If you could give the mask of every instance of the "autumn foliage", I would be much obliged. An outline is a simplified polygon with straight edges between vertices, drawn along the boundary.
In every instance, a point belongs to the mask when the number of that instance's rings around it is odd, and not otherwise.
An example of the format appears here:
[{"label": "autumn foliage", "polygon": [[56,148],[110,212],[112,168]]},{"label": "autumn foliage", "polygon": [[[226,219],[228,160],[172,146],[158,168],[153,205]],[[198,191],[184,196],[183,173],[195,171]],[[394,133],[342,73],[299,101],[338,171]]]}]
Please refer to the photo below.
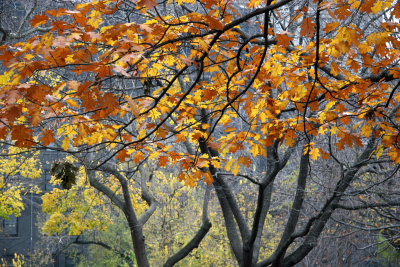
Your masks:
[{"label": "autumn foliage", "polygon": [[[365,163],[383,157],[396,164],[400,163],[400,94],[398,88],[400,84],[399,54],[400,4],[395,1],[293,1],[289,0],[271,1],[180,0],[163,3],[153,0],[128,1],[104,0],[77,4],[74,10],[58,9],[33,16],[31,27],[48,26],[52,30],[25,41],[1,46],[0,59],[6,70],[0,77],[0,139],[9,141],[19,148],[34,148],[55,147],[78,156],[103,151],[90,162],[91,169],[98,169],[109,162],[138,165],[145,161],[155,161],[158,167],[179,167],[178,179],[194,188],[201,180],[210,185],[220,185],[219,173],[228,172],[235,176],[252,167],[257,157],[268,159],[265,164],[271,167],[267,176],[249,179],[264,191],[288,161],[291,152],[300,147],[301,164],[310,165],[322,161],[342,162],[339,154],[350,149],[360,152],[345,177],[355,171],[348,183]],[[239,227],[243,243],[243,253],[234,253],[240,264],[251,263],[252,246],[258,231]],[[285,252],[290,244],[282,241],[268,264],[295,264],[294,256],[285,258]],[[321,218],[329,217],[321,207],[321,213],[306,225],[302,234],[296,236],[289,225],[285,232],[292,238],[307,237]],[[340,197],[338,192],[323,208],[334,210]],[[134,15],[125,20],[121,14],[130,9]],[[337,189],[343,193],[348,188],[339,181]],[[260,219],[261,210],[255,211],[254,220]],[[305,166],[300,172],[305,174],[309,171]],[[234,217],[239,225],[241,218]]]},{"label": "autumn foliage", "polygon": [[[103,143],[117,151],[108,157],[116,157],[123,162],[129,157],[138,163],[149,153],[160,160],[160,166],[165,166],[168,159],[186,169],[205,163],[177,153],[160,142],[175,137],[177,142],[188,140],[194,143],[203,137],[223,151],[232,152],[243,149],[243,141],[249,144],[253,155],[262,154],[265,146],[277,139],[291,147],[299,132],[313,136],[332,134],[338,137],[337,148],[342,149],[347,146],[362,145],[361,139],[372,135],[381,137],[393,160],[399,162],[400,154],[397,144],[398,130],[386,117],[393,118],[392,111],[398,100],[395,87],[386,82],[399,78],[396,66],[399,42],[394,34],[399,23],[387,21],[381,23],[379,31],[364,32],[354,24],[341,25],[340,21],[345,15],[361,5],[361,12],[375,14],[391,5],[390,1],[380,2],[370,1],[367,7],[358,2],[330,4],[320,3],[317,14],[324,14],[324,21],[315,21],[315,14],[307,7],[298,10],[292,22],[300,20],[300,33],[276,31],[261,22],[256,28],[275,43],[268,46],[243,39],[238,27],[244,22],[243,18],[236,18],[233,5],[217,1],[205,1],[203,7],[212,9],[207,15],[191,12],[176,18],[170,15],[154,16],[146,21],[107,25],[107,16],[117,12],[122,1],[99,1],[94,3],[78,4],[74,11],[61,9],[34,16],[31,26],[51,25],[52,29],[49,33],[31,38],[26,42],[2,47],[1,60],[8,69],[2,76],[1,138],[5,138],[10,134],[17,147],[47,146],[57,140],[62,142],[62,148],[94,146]],[[278,8],[290,0],[264,7],[258,2],[249,2],[248,7],[260,7],[247,15],[249,19],[273,9],[280,16]],[[228,126],[235,116],[243,116],[250,121],[249,132],[236,132]],[[138,87],[147,80],[158,82],[149,95],[143,95]],[[138,1],[136,8],[143,14],[157,5],[155,1]],[[198,108],[206,109],[206,118],[215,120],[214,124],[200,125]],[[352,132],[344,128],[353,118],[361,128],[360,132]],[[213,141],[212,134],[218,125],[223,125],[226,134]],[[310,145],[313,160],[327,152],[321,148]],[[128,89],[137,92],[128,93],[120,87],[124,80],[132,81],[136,86]],[[295,33],[308,40],[305,46],[296,45]],[[393,18],[399,17],[397,4],[390,13]],[[367,75],[360,75],[361,66],[368,66]],[[171,119],[175,120],[174,132],[168,126]],[[379,127],[373,129],[373,121],[379,121]],[[347,104],[350,94],[355,100]],[[134,129],[127,132],[127,125]]]}]

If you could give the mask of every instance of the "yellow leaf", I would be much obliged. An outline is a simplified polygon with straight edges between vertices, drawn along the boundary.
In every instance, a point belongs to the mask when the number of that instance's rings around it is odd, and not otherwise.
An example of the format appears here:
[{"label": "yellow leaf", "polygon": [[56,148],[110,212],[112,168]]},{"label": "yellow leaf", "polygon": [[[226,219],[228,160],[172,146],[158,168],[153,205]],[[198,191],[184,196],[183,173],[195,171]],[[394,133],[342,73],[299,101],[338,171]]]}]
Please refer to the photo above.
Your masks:
[{"label": "yellow leaf", "polygon": [[236,175],[239,173],[240,165],[236,163],[233,167],[232,172],[235,176]]},{"label": "yellow leaf", "polygon": [[335,101],[331,101],[327,103],[325,108],[326,112],[328,110],[336,104],[336,102]]},{"label": "yellow leaf", "polygon": [[90,19],[88,20],[87,24],[93,26],[94,28],[98,28],[100,23],[102,22],[101,13],[100,11],[96,10],[92,10],[92,11],[89,15]]},{"label": "yellow leaf", "polygon": [[327,128],[325,127],[320,127],[318,130],[318,134],[320,135],[324,135],[327,130]]},{"label": "yellow leaf", "polygon": [[361,135],[365,136],[366,137],[370,137],[372,133],[372,130],[371,125],[367,124],[364,124],[361,128]]},{"label": "yellow leaf", "polygon": [[200,46],[202,49],[202,51],[208,51],[209,47],[209,46],[204,40],[200,39],[198,41]]},{"label": "yellow leaf", "polygon": [[70,141],[69,139],[65,137],[62,142],[62,147],[64,150],[68,150],[70,142]]},{"label": "yellow leaf", "polygon": [[252,157],[256,157],[259,153],[258,148],[259,147],[255,144],[251,146],[250,153],[254,156]]},{"label": "yellow leaf", "polygon": [[332,134],[336,134],[338,129],[337,126],[333,126],[330,130],[331,135]]},{"label": "yellow leaf", "polygon": [[0,76],[0,85],[4,85],[8,84],[9,86],[9,81],[10,77],[12,77],[14,73],[14,71],[12,70],[5,72],[1,75]]},{"label": "yellow leaf", "polygon": [[310,153],[312,160],[316,160],[320,157],[320,153],[319,148],[312,148]]},{"label": "yellow leaf", "polygon": [[374,5],[371,9],[372,13],[375,14],[376,14],[384,9],[382,1],[376,1]]},{"label": "yellow leaf", "polygon": [[70,106],[75,108],[79,108],[79,106],[76,101],[75,101],[71,99],[66,99],[65,102]]},{"label": "yellow leaf", "polygon": [[211,164],[216,168],[221,168],[221,162],[218,158],[214,158],[211,160]]},{"label": "yellow leaf", "polygon": [[376,157],[378,160],[381,156],[384,150],[384,149],[383,145],[379,145],[376,150]]},{"label": "yellow leaf", "polygon": [[233,163],[234,161],[235,163],[235,159],[233,158],[231,158],[225,165],[225,169],[226,171],[230,171],[231,167]]}]

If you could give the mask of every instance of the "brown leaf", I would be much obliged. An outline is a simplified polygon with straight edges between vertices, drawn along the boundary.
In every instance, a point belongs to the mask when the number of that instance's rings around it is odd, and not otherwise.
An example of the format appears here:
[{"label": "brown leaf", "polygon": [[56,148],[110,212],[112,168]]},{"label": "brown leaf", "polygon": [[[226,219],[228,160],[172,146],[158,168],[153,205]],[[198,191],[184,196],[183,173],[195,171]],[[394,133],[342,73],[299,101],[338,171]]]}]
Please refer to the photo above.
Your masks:
[{"label": "brown leaf", "polygon": [[12,140],[14,140],[16,146],[21,148],[23,147],[30,148],[32,147],[34,143],[32,140],[32,130],[28,128],[24,125],[17,125],[13,127],[11,134]]},{"label": "brown leaf", "polygon": [[276,38],[277,42],[278,47],[279,46],[284,46],[282,47],[287,48],[289,46],[290,42],[292,39],[293,38],[287,35],[289,34],[277,34]]},{"label": "brown leaf", "polygon": [[30,22],[30,23],[32,27],[36,27],[42,24],[44,24],[48,21],[49,17],[45,14],[38,15],[38,14],[33,17],[33,18]]},{"label": "brown leaf", "polygon": [[157,7],[157,4],[156,0],[140,0],[137,2],[137,6],[140,7],[146,7],[147,9],[151,9],[155,7],[156,5]]},{"label": "brown leaf", "polygon": [[216,29],[221,30],[225,27],[224,26],[220,21],[213,17],[207,14],[205,17],[205,20],[209,25],[212,29]]},{"label": "brown leaf", "polygon": [[303,20],[303,24],[301,25],[301,29],[300,33],[302,36],[312,38],[314,36],[315,30],[315,25],[311,18],[306,18]]},{"label": "brown leaf", "polygon": [[160,156],[158,160],[159,160],[159,166],[161,167],[165,167],[169,161],[169,157],[165,156]]},{"label": "brown leaf", "polygon": [[116,157],[116,159],[119,159],[121,163],[122,162],[125,162],[126,157],[128,157],[127,151],[124,149],[123,149],[119,151]]},{"label": "brown leaf", "polygon": [[47,146],[55,141],[54,136],[54,132],[51,130],[46,130],[43,134],[42,138],[41,139],[42,142],[44,146]]}]

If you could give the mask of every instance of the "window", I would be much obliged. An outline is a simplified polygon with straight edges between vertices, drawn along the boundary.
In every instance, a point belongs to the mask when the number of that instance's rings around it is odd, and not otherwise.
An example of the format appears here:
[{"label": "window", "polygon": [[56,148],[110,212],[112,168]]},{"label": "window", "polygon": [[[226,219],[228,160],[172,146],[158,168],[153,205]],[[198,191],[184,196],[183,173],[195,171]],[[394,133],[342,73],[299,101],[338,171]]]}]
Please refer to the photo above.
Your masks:
[{"label": "window", "polygon": [[2,235],[7,237],[12,236],[17,236],[18,234],[18,218],[13,215],[11,215],[9,219],[6,219],[2,220]]}]

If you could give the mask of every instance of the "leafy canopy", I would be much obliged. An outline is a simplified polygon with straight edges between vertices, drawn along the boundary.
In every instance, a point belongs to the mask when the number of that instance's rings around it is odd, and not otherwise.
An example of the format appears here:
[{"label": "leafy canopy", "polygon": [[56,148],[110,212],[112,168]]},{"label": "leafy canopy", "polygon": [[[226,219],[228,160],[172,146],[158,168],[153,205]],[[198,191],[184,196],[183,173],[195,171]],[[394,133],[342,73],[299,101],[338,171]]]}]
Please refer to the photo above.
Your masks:
[{"label": "leafy canopy", "polygon": [[[248,148],[252,156],[266,155],[266,148],[276,140],[287,146],[293,146],[304,133],[309,140],[327,137],[337,139],[336,146],[338,150],[354,146],[364,146],[365,140],[373,136],[382,140],[376,157],[385,151],[395,163],[400,163],[399,126],[400,111],[396,110],[400,100],[397,81],[400,76],[398,62],[400,43],[397,37],[400,4],[393,1],[349,1],[315,2],[310,6],[295,6],[295,15],[288,18],[289,0],[275,1],[266,5],[261,1],[247,1],[245,10],[233,1],[198,0],[202,8],[196,8],[195,1],[183,0],[172,3],[185,6],[186,13],[171,15],[170,5],[162,6],[153,0],[127,1],[106,0],[77,4],[74,10],[58,9],[34,16],[31,22],[32,27],[49,26],[51,31],[23,42],[2,46],[0,57],[7,70],[0,76],[0,139],[10,138],[18,148],[49,146],[55,143],[67,152],[88,152],[107,147],[107,153],[97,164],[116,159],[121,162],[129,160],[137,164],[147,158],[156,159],[161,167],[173,164],[182,168],[179,178],[194,187],[200,178],[211,184],[212,176],[203,169],[212,166],[219,168],[223,162],[226,169],[237,175],[240,166],[249,166],[251,160],[244,156],[224,162],[222,157]],[[221,152],[221,160],[214,156],[184,153],[175,145],[170,145],[172,141],[179,144],[190,143],[196,145],[203,139],[210,147]],[[387,16],[368,27],[361,23],[349,22],[346,17],[355,12],[370,15],[386,12]],[[330,152],[310,141],[306,150],[313,160],[330,158]],[[260,18],[268,15],[270,10],[284,21],[290,19],[287,27],[271,27]],[[117,17],[123,5],[128,5],[137,15],[134,21],[118,21]],[[241,119],[247,127],[240,131],[234,124]],[[289,25],[300,25],[296,29]]]},{"label": "leafy canopy", "polygon": [[40,192],[39,188],[34,183],[33,179],[40,178],[41,174],[40,164],[38,160],[38,153],[31,153],[26,150],[15,147],[8,147],[10,148],[0,150],[2,155],[7,155],[7,157],[0,157],[0,218],[4,218],[9,219],[10,215],[19,216],[24,208],[22,197],[25,194],[31,192]]}]

